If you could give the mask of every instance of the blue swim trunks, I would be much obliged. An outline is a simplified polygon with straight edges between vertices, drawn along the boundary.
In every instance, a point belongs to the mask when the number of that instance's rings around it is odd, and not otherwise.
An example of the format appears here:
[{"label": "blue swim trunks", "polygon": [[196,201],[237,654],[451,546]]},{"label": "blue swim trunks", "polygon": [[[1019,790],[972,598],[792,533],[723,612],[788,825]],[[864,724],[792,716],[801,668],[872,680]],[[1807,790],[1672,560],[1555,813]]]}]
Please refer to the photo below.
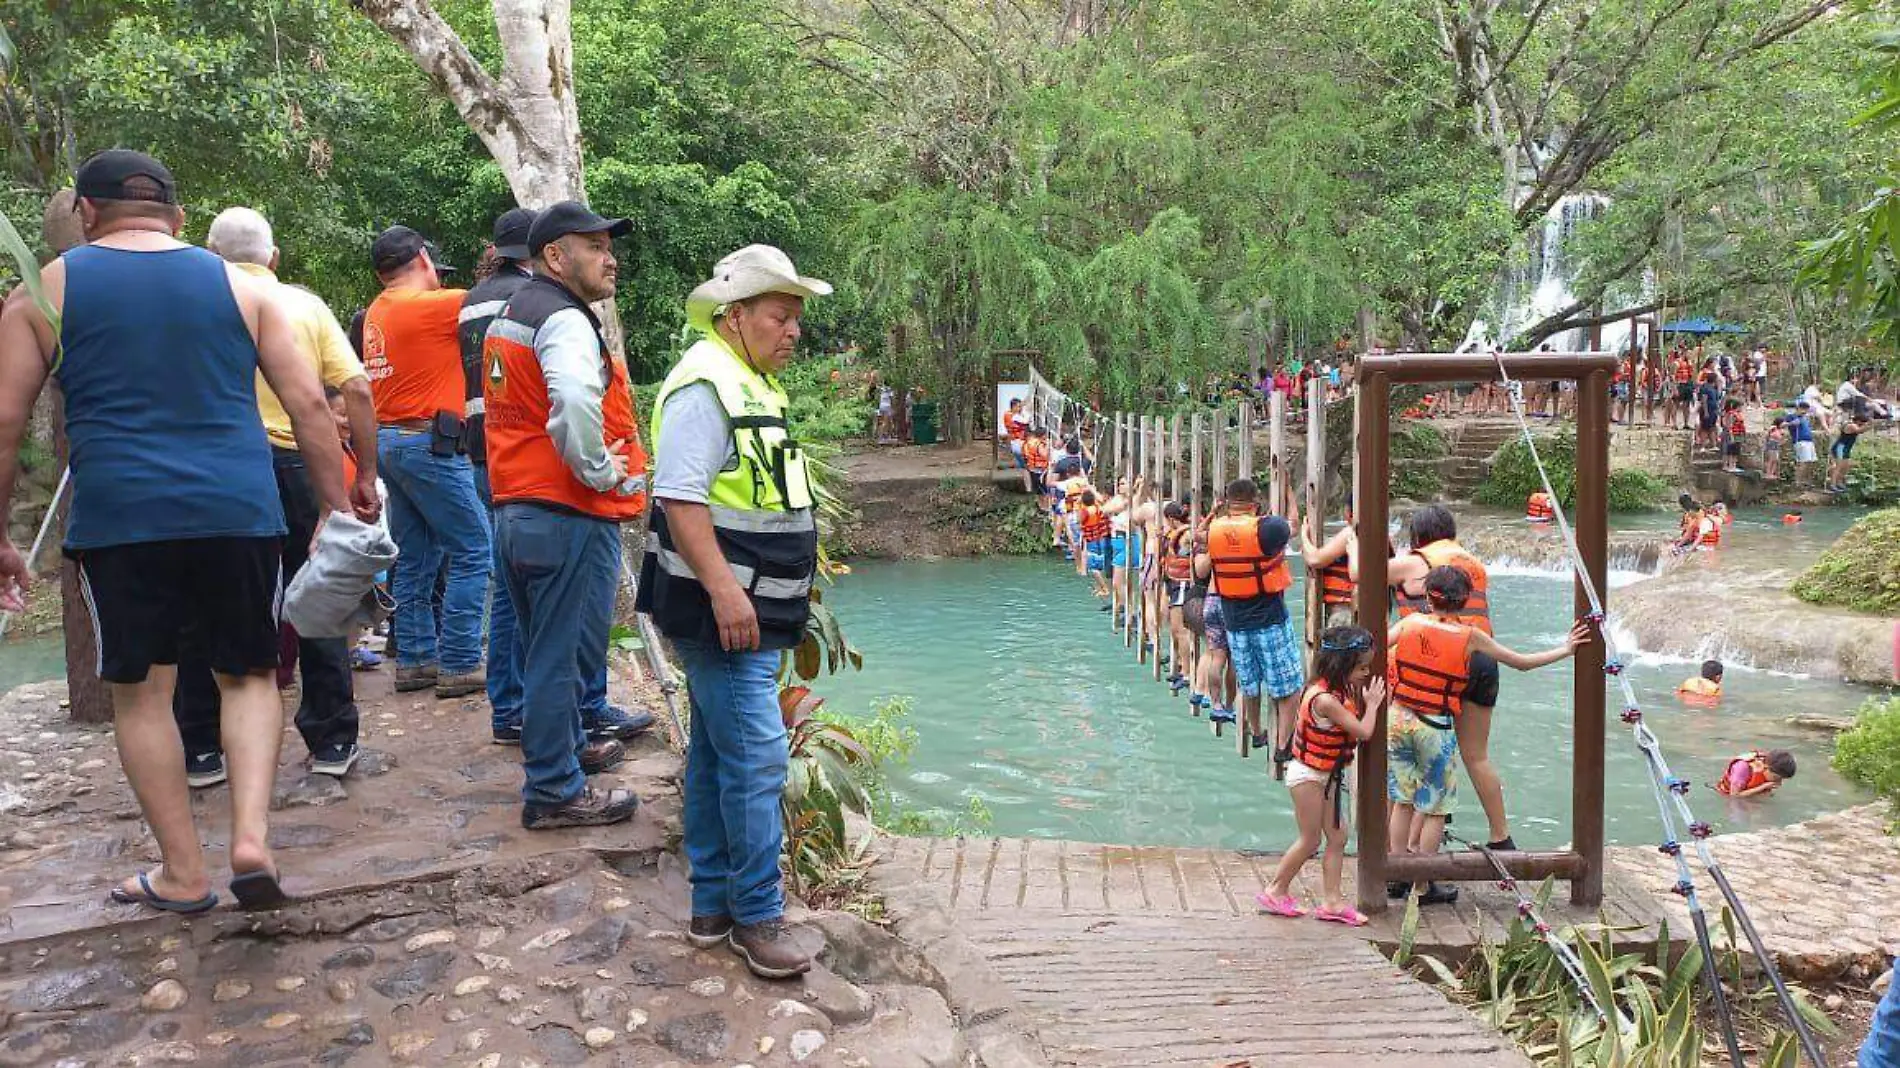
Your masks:
[{"label": "blue swim trunks", "polygon": [[1226,636],[1240,691],[1244,696],[1257,697],[1263,694],[1276,699],[1299,693],[1305,684],[1300,646],[1289,620],[1263,629],[1238,630],[1228,629]]},{"label": "blue swim trunks", "polygon": [[1089,572],[1108,572],[1108,552],[1109,542],[1107,538],[1087,543],[1086,550],[1086,567]]},{"label": "blue swim trunks", "polygon": [[[1128,535],[1119,534],[1110,538],[1110,567],[1124,568],[1130,565],[1127,549]],[[1138,535],[1134,540],[1134,559],[1138,561],[1143,560],[1144,541]]]},{"label": "blue swim trunks", "polygon": [[1413,806],[1421,815],[1447,815],[1452,811],[1456,798],[1455,769],[1459,753],[1456,731],[1436,728],[1422,721],[1409,709],[1395,703],[1390,708],[1387,745],[1388,769],[1388,796],[1391,802]]}]

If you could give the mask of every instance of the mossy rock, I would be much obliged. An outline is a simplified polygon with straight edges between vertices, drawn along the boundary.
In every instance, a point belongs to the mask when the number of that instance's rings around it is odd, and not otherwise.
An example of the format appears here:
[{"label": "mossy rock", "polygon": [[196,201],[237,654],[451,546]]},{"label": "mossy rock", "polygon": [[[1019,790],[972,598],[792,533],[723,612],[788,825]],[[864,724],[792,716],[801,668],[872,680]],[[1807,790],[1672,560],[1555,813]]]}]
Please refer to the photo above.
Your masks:
[{"label": "mossy rock", "polygon": [[1900,508],[1888,508],[1872,513],[1857,522],[1792,585],[1791,592],[1797,597],[1813,604],[1836,605],[1856,610],[1900,615]]}]

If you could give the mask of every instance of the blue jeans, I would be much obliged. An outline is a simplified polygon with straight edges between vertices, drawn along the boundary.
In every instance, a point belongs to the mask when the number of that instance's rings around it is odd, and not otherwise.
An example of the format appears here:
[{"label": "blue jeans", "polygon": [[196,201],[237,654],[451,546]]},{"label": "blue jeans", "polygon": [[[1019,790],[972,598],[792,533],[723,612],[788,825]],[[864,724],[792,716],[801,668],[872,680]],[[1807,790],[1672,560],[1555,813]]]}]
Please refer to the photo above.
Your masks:
[{"label": "blue jeans", "polygon": [[1871,1022],[1870,1031],[1859,1052],[1857,1068],[1900,1068],[1900,981],[1891,983],[1877,1006]]},{"label": "blue jeans", "polygon": [[599,596],[600,587],[614,588],[618,565],[619,525],[526,503],[505,503],[496,510],[497,528],[506,581],[518,616],[524,693],[521,724],[525,781],[522,793],[525,802],[553,805],[571,801],[585,785],[578,755],[586,743],[580,712],[583,649],[603,662],[611,623],[612,599]]},{"label": "blue jeans", "polygon": [[[388,492],[389,530],[399,549],[392,585],[397,606],[395,620],[400,666],[437,664],[444,674],[465,674],[481,667],[483,602],[487,598],[491,563],[491,529],[488,514],[477,496],[469,462],[465,456],[439,457],[429,451],[429,433],[387,428],[379,430],[379,470]],[[439,637],[431,603],[434,583],[446,557],[447,573],[441,608]]]},{"label": "blue jeans", "polygon": [[[487,657],[487,692],[491,710],[491,729],[517,728],[521,725],[524,694],[522,679],[523,653],[518,631],[517,615],[505,578],[505,570],[498,538],[493,553],[491,593],[489,607]],[[584,726],[592,723],[607,706],[607,659],[604,645],[596,663],[591,650],[583,647],[580,658],[583,686],[581,709]],[[473,465],[477,493],[494,517],[492,493],[486,465]],[[617,570],[612,583],[602,584],[600,592],[606,599],[611,614],[619,582]],[[618,569],[622,551],[616,538],[615,564]]]},{"label": "blue jeans", "polygon": [[695,916],[728,915],[742,925],[781,917],[784,905],[779,866],[783,835],[779,803],[789,766],[787,736],[778,706],[776,677],[781,657],[779,650],[727,653],[719,645],[675,640],[691,698],[691,726],[684,785],[684,852],[691,868],[692,912]]}]

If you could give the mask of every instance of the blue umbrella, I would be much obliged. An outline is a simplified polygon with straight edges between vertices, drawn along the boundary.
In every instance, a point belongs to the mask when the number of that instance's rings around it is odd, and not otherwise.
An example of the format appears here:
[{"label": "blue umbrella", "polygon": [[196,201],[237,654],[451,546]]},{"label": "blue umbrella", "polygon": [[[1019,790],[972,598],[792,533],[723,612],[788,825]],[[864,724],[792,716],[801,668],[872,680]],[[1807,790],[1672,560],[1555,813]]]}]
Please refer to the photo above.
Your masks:
[{"label": "blue umbrella", "polygon": [[1664,333],[1682,333],[1698,335],[1718,334],[1746,334],[1750,332],[1746,325],[1718,322],[1709,317],[1698,317],[1665,324],[1662,329]]}]

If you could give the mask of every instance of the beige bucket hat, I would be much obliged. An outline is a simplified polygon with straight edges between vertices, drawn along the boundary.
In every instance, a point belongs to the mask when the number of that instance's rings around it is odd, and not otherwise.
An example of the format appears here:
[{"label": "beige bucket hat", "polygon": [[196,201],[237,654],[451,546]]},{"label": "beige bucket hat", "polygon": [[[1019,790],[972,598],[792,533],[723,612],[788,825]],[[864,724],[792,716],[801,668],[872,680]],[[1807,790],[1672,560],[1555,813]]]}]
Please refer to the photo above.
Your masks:
[{"label": "beige bucket hat", "polygon": [[834,288],[824,280],[800,275],[788,255],[776,247],[756,243],[728,254],[716,264],[712,278],[695,288],[686,299],[689,319],[709,319],[718,307],[768,293],[781,293],[806,298],[830,295]]}]

